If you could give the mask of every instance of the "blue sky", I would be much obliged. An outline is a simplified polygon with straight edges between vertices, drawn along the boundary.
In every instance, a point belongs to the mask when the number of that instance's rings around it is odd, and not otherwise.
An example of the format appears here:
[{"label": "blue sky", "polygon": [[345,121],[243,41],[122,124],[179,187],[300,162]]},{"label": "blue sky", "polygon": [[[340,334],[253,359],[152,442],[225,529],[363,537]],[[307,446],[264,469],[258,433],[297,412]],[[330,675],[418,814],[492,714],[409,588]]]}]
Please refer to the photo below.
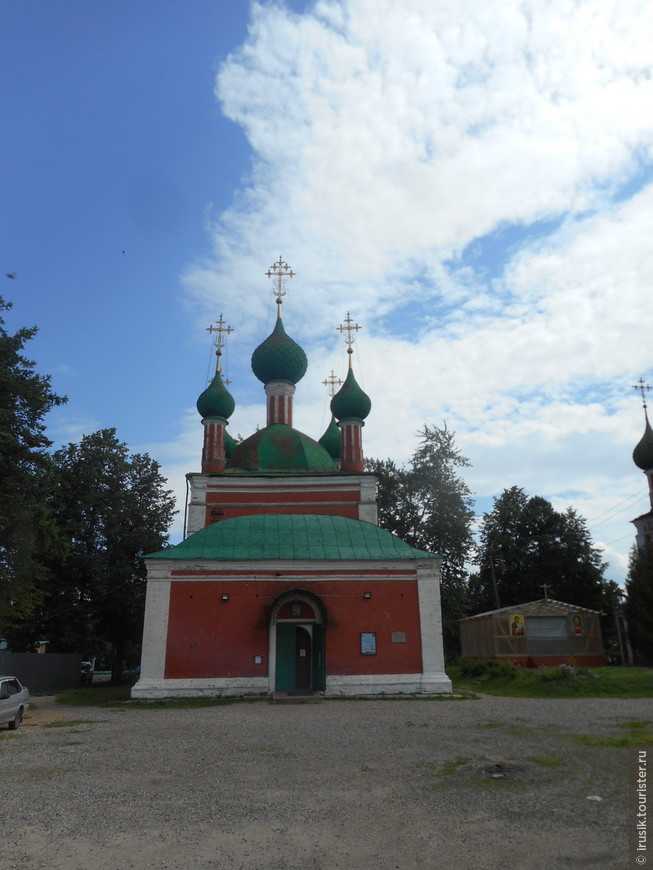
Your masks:
[{"label": "blue sky", "polygon": [[284,306],[286,329],[309,353],[309,370],[297,391],[295,425],[318,438],[329,419],[323,381],[333,369],[343,377],[347,355],[337,328],[348,310],[363,327],[356,342],[356,375],[374,402],[364,433],[367,455],[407,460],[423,423],[449,425],[472,466],[465,475],[482,511],[507,487],[515,485],[585,515],[610,564],[609,576],[622,582],[634,531],[628,520],[650,508],[644,477],[632,464],[631,451],[643,431],[643,413],[632,383],[653,377],[651,326],[653,166],[653,6],[638,0],[431,2],[424,0],[326,0],[249,4],[243,0],[57,0],[4,0],[0,5],[1,99],[4,133],[0,142],[2,295],[14,303],[8,326],[39,325],[28,352],[70,402],[50,415],[49,433],[58,445],[109,425],[135,450],[149,450],[182,498],[184,472],[199,469],[202,433],[194,403],[205,384],[212,351],[205,328],[222,313],[233,328],[225,360],[237,404],[230,431],[246,435],[265,420],[262,389],[249,370],[250,354],[271,328],[276,307],[265,272],[281,253],[296,272]]}]

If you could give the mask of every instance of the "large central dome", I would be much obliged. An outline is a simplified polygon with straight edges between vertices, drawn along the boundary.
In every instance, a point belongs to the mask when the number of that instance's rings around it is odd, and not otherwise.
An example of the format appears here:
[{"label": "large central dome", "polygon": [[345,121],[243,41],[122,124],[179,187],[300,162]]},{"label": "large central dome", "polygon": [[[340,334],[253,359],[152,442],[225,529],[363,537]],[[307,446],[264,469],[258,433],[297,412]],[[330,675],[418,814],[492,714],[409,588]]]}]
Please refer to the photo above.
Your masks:
[{"label": "large central dome", "polygon": [[285,473],[289,472],[298,473],[331,472],[338,470],[337,465],[324,447],[306,435],[286,425],[277,423],[260,430],[238,445],[233,451],[226,465],[225,473]]}]

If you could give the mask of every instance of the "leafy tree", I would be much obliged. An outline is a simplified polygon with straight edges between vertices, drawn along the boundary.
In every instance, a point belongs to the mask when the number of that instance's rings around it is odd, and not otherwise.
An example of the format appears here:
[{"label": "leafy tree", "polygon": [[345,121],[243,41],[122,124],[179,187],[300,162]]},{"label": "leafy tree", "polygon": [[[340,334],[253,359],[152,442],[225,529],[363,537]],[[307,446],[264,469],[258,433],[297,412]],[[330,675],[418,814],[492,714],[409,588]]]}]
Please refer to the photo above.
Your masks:
[{"label": "leafy tree", "polygon": [[[5,321],[0,315],[0,633],[5,634],[8,620],[16,613],[30,614],[38,603],[38,586],[43,577],[41,555],[55,545],[57,536],[48,511],[43,502],[44,488],[50,468],[50,459],[47,448],[52,444],[45,434],[44,418],[52,408],[67,401],[52,392],[50,377],[35,372],[35,363],[23,355],[24,348],[37,332],[36,327],[22,328],[12,335],[5,329]],[[13,306],[0,297],[0,312],[9,310]]]},{"label": "leafy tree", "polygon": [[648,660],[653,660],[653,545],[649,543],[643,548],[634,548],[630,558],[629,575],[626,585],[626,600],[624,606],[624,611],[628,625],[628,631],[631,644],[638,654]]},{"label": "leafy tree", "polygon": [[493,589],[493,571],[499,606],[508,606],[544,597],[546,585],[550,597],[591,609],[602,610],[605,604],[604,563],[599,550],[593,546],[585,520],[570,508],[563,512],[555,511],[548,500],[538,496],[528,497],[521,488],[514,486],[495,499],[493,510],[485,515],[481,526],[480,569],[476,592],[475,610],[492,609],[497,605]]},{"label": "leafy tree", "polygon": [[474,513],[471,493],[458,470],[469,466],[469,461],[461,455],[455,444],[455,434],[444,427],[425,425],[419,434],[421,440],[408,466],[399,466],[392,460],[365,460],[366,469],[377,474],[379,482],[378,493],[379,525],[416,547],[443,555],[441,582],[444,643],[448,658],[457,656],[460,644],[457,620],[468,614],[466,565],[474,547],[471,529]]},{"label": "leafy tree", "polygon": [[32,620],[31,629],[48,637],[51,651],[84,651],[88,655],[95,654],[104,642],[111,646],[113,677],[120,678],[126,654],[137,645],[141,637],[145,590],[145,574],[141,557],[145,553],[162,549],[167,544],[167,530],[175,513],[172,492],[166,489],[158,464],[146,454],[129,455],[128,446],[117,439],[115,429],[103,429],[55,452],[53,456],[55,475],[48,505],[67,547],[65,555],[51,564],[37,620]]}]

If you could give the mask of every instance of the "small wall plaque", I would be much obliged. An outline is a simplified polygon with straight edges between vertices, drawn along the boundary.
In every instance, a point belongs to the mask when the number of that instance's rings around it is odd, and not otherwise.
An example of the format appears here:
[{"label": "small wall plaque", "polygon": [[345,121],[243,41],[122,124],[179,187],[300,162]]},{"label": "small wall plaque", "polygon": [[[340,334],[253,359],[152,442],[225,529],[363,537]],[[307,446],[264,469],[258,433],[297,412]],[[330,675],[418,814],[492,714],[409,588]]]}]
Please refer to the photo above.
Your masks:
[{"label": "small wall plaque", "polygon": [[376,633],[361,633],[361,655],[376,655]]},{"label": "small wall plaque", "polygon": [[406,632],[391,632],[391,643],[406,643]]}]

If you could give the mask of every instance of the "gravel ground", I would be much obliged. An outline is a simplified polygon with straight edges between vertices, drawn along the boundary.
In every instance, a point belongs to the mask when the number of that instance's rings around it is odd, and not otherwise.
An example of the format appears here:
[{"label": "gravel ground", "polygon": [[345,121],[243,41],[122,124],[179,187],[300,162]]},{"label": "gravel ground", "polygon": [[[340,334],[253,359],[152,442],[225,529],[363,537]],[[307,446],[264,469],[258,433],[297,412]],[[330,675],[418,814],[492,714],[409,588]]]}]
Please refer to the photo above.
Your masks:
[{"label": "gravel ground", "polygon": [[620,722],[653,719],[651,700],[539,700],[484,697],[478,700],[328,700],[319,704],[273,705],[261,701],[193,710],[71,708],[40,697],[19,732],[0,732],[0,777],[3,794],[1,866],[4,870],[129,870],[133,868],[296,870],[483,870],[515,866],[532,870],[629,868],[627,845],[627,794],[630,749],[582,745],[572,735],[624,735]]}]

